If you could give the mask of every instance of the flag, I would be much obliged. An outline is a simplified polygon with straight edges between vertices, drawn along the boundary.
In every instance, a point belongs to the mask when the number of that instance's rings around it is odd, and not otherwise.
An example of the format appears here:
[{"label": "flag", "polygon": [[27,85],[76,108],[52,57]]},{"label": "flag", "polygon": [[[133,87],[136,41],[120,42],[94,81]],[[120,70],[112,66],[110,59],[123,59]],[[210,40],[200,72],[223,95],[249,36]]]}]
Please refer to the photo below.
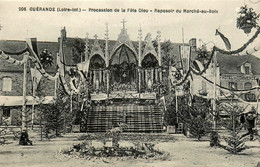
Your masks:
[{"label": "flag", "polygon": [[42,75],[36,68],[31,68],[30,71],[31,69],[32,84],[32,88],[34,92],[37,88],[42,77]]},{"label": "flag", "polygon": [[220,35],[220,36],[225,44],[226,48],[229,50],[231,50],[231,45],[228,39],[229,38],[227,38],[220,32],[216,29],[216,31],[215,35]]}]

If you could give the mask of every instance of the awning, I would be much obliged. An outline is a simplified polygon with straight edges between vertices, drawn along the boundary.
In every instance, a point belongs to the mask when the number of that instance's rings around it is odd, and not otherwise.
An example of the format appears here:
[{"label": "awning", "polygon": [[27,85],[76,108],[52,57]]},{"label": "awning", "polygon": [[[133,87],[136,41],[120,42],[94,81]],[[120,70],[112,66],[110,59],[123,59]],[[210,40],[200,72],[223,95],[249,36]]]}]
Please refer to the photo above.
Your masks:
[{"label": "awning", "polygon": [[[23,104],[23,96],[0,96],[0,106],[22,106]],[[26,104],[26,105],[39,104],[40,102],[39,97],[34,98],[31,96],[26,96],[27,101]],[[48,104],[53,102],[54,98],[54,96],[46,96],[40,101],[44,104]]]}]

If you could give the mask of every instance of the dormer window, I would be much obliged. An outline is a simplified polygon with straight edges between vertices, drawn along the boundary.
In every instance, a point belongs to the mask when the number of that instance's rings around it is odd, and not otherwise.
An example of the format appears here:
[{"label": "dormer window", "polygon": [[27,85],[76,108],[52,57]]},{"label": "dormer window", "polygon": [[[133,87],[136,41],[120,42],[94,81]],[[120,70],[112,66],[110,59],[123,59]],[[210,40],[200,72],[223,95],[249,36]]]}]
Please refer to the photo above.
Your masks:
[{"label": "dormer window", "polygon": [[241,72],[246,75],[248,75],[252,74],[252,69],[251,71],[252,67],[251,69],[251,64],[247,62],[245,62],[241,67]]}]

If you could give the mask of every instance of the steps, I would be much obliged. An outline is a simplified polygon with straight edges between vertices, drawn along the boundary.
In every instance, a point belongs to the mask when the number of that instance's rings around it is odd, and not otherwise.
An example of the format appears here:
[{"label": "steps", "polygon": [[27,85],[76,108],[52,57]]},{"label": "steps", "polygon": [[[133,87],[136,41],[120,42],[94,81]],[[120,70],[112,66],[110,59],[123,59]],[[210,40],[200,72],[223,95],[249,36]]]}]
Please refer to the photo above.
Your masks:
[{"label": "steps", "polygon": [[144,106],[138,105],[115,105],[111,106],[97,106],[93,107],[88,111],[87,118],[87,132],[106,132],[114,127],[118,127],[118,123],[126,123],[129,127],[123,130],[124,132],[147,133],[158,133],[162,132],[163,128],[163,113],[161,108],[157,106],[151,105]]}]

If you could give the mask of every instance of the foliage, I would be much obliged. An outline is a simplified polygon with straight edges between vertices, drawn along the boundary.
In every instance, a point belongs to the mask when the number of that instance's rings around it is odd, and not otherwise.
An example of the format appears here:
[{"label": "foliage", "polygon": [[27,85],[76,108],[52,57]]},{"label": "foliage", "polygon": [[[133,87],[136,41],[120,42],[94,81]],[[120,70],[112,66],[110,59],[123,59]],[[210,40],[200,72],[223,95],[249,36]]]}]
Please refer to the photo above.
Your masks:
[{"label": "foliage", "polygon": [[171,41],[169,40],[164,41],[161,45],[162,59],[162,65],[166,67],[170,66],[168,65],[173,65],[177,63],[177,58],[174,54],[174,47]]},{"label": "foliage", "polygon": [[42,64],[44,68],[48,66],[52,66],[53,62],[53,60],[52,53],[46,49],[44,49],[40,54],[39,56],[41,64]]},{"label": "foliage", "polygon": [[237,13],[239,13],[239,17],[237,19],[237,28],[242,29],[243,29],[243,27],[249,24],[252,27],[256,28],[258,25],[257,20],[258,22],[260,14],[256,14],[256,12],[252,9],[254,8],[248,8],[247,5],[241,7],[239,12]]},{"label": "foliage", "polygon": [[208,134],[212,129],[211,107],[211,106],[208,100],[200,97],[194,96],[191,105],[189,101],[190,100],[188,96],[186,96],[180,104],[179,102],[179,110],[178,112],[182,121],[185,123],[192,137],[196,137],[199,141],[200,140],[202,136]]},{"label": "foliage", "polygon": [[[51,103],[47,104],[39,103],[41,104],[37,106],[38,110],[40,110],[40,116],[41,120],[40,120],[43,124],[43,129],[46,136],[46,137],[53,132],[54,132],[56,136],[60,136],[62,131],[64,132],[64,127],[69,126],[67,125],[71,126],[72,116],[73,113],[70,113],[69,106],[69,98],[62,90],[58,90],[57,94],[57,98]],[[40,101],[43,101],[44,97],[43,99]]]},{"label": "foliage", "polygon": [[210,135],[210,146],[213,147],[220,146],[220,139],[219,141],[220,137],[217,131],[212,131]]},{"label": "foliage", "polygon": [[198,59],[207,59],[208,60],[210,56],[210,52],[208,51],[207,50],[205,46],[205,45],[201,47],[196,49],[196,54],[197,52]]},{"label": "foliage", "polygon": [[[154,148],[155,144],[150,142],[146,142],[142,143],[138,140],[134,140],[133,145],[135,146],[125,147],[114,147],[115,146],[110,147],[106,146],[106,142],[104,142],[101,138],[102,144],[103,142],[103,147],[96,147],[92,145],[92,141],[88,138],[84,138],[86,139],[83,142],[76,144],[73,145],[72,148],[61,150],[60,153],[74,157],[81,158],[86,158],[90,159],[96,157],[104,158],[105,157],[109,157],[134,158],[153,159],[166,160],[169,158],[170,154],[162,151],[160,151]],[[107,140],[112,136],[110,136],[104,135],[106,141]],[[100,137],[99,140],[100,142]]]},{"label": "foliage", "polygon": [[2,117],[2,126],[0,130],[0,145],[2,145],[6,144],[7,139],[6,138],[7,133],[8,129],[8,121],[9,120],[5,119],[5,117]]},{"label": "foliage", "polygon": [[212,126],[212,118],[210,117],[211,113],[211,107],[209,101],[200,97],[194,96],[192,102],[189,100],[191,100],[189,96],[190,95],[178,96],[178,113],[176,113],[176,97],[172,95],[167,95],[166,97],[165,95],[166,107],[167,109],[164,114],[165,121],[167,125],[176,125],[177,123],[177,115],[179,119],[178,123],[184,123],[186,127],[189,131],[192,137],[196,137],[199,141],[200,140],[202,136],[207,134],[207,133],[211,132]]},{"label": "foliage", "polygon": [[[145,133],[140,134],[134,133],[122,133],[120,137],[120,140],[129,141],[138,141],[143,143],[148,142],[175,142],[176,140],[177,139],[170,135],[161,134]],[[77,140],[81,141],[84,140],[98,140],[103,139],[107,137],[109,137],[104,133],[87,133],[89,134],[84,134],[78,137]]]},{"label": "foliage", "polygon": [[219,105],[219,109],[220,111],[224,111],[229,117],[224,119],[223,117],[220,121],[220,124],[226,128],[227,129],[232,131],[236,131],[239,130],[240,126],[240,124],[238,120],[239,117],[244,110],[244,108],[235,103],[229,102],[224,102]]},{"label": "foliage", "polygon": [[227,143],[227,146],[222,146],[223,148],[232,154],[238,154],[240,152],[244,151],[244,150],[249,148],[246,146],[245,145],[244,139],[241,139],[237,132],[232,131],[230,137],[224,137],[225,142]]},{"label": "foliage", "polygon": [[83,39],[77,38],[74,41],[72,50],[72,54],[74,63],[79,63],[83,61],[85,49],[86,48],[85,43],[85,41]]}]

